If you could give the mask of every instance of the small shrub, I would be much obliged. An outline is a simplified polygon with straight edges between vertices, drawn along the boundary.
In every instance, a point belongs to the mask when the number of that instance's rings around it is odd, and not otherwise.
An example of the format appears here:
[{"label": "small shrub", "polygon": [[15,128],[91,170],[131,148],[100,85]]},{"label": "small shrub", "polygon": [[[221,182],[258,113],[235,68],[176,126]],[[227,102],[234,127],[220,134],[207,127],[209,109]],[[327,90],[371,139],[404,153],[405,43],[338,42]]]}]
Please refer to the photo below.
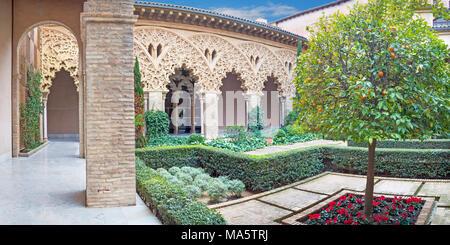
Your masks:
[{"label": "small shrub", "polygon": [[189,167],[185,166],[186,167],[182,167],[181,170],[182,171],[188,174],[194,179],[197,175],[202,174],[204,173],[204,169],[200,168]]},{"label": "small shrub", "polygon": [[279,129],[273,139],[273,143],[276,144],[285,144],[286,142],[286,134],[284,130]]},{"label": "small shrub", "polygon": [[169,117],[164,111],[159,111],[161,110],[155,111],[151,110],[146,112],[145,113],[145,119],[147,131],[146,132],[146,136],[151,139],[152,137],[168,135],[170,122]]},{"label": "small shrub", "polygon": [[207,189],[208,182],[213,178],[206,174],[199,174],[201,175],[197,175],[193,183],[195,186],[199,187],[202,191],[206,191]]},{"label": "small shrub", "polygon": [[205,140],[205,139],[202,135],[198,134],[191,134],[188,138],[186,142],[186,144],[191,145],[199,145],[204,144]]},{"label": "small shrub", "polygon": [[245,185],[242,181],[238,180],[232,180],[228,182],[227,187],[228,185],[228,190],[235,196],[240,197],[243,191],[244,193],[245,189]]},{"label": "small shrub", "polygon": [[299,135],[301,131],[301,130],[300,126],[296,125],[288,125],[284,128],[286,129],[287,135],[292,136]]},{"label": "small shrub", "polygon": [[229,182],[231,181],[228,176],[219,176],[218,179],[228,187],[229,186]]},{"label": "small shrub", "polygon": [[292,125],[298,120],[299,116],[299,111],[295,110],[294,110],[290,112],[289,112],[287,116],[285,118],[285,125]]},{"label": "small shrub", "polygon": [[221,199],[221,198],[226,197],[226,193],[228,189],[226,185],[221,181],[217,178],[214,178],[210,180],[207,185],[207,192],[210,197],[212,202],[216,202]]},{"label": "small shrub", "polygon": [[248,133],[242,126],[236,125],[232,125],[234,126],[227,126],[224,131],[224,134],[225,138],[229,138],[230,139],[234,142],[244,142],[250,137],[251,137],[250,133]]},{"label": "small shrub", "polygon": [[170,174],[165,168],[160,168],[156,169],[156,172],[161,175],[167,174],[171,175]]},{"label": "small shrub", "polygon": [[187,197],[192,199],[196,199],[200,198],[202,194],[202,190],[198,186],[192,185],[188,185],[184,187],[183,186],[183,191],[186,193]]},{"label": "small shrub", "polygon": [[184,185],[188,185],[192,183],[193,182],[193,178],[188,174],[182,171],[178,172],[175,176],[182,182],[183,182]]},{"label": "small shrub", "polygon": [[172,167],[168,169],[168,172],[173,175],[175,175],[182,170],[180,168],[175,166],[176,167]]}]

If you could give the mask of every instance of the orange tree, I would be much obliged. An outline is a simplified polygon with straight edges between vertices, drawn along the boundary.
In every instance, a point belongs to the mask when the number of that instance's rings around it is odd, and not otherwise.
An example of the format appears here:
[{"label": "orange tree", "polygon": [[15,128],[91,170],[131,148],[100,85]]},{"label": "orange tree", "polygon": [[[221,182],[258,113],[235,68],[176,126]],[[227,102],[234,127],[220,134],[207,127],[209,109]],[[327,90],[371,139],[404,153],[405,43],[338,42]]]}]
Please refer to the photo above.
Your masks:
[{"label": "orange tree", "polygon": [[[375,150],[377,140],[392,139],[398,140],[411,139],[425,139],[434,134],[448,132],[449,107],[449,66],[446,60],[449,56],[448,48],[422,18],[413,17],[417,7],[438,7],[419,4],[417,0],[370,0],[366,5],[355,5],[347,15],[339,13],[327,17],[323,17],[313,26],[307,51],[300,55],[298,60],[296,84],[299,97],[295,99],[295,106],[300,112],[298,123],[303,130],[315,132],[325,137],[360,142],[368,142],[368,164],[365,200],[365,217],[372,218]],[[434,10],[435,13],[445,13],[445,11]]]}]

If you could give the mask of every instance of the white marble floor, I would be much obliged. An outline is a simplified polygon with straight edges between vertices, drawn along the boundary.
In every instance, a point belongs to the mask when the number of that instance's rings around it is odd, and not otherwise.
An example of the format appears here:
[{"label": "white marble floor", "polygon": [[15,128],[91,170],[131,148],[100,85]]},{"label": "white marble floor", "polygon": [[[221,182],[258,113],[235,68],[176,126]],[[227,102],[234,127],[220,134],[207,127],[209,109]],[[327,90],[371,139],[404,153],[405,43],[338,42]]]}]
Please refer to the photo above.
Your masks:
[{"label": "white marble floor", "polygon": [[110,208],[85,208],[85,160],[78,157],[78,143],[67,141],[52,141],[49,145],[36,154],[28,158],[17,158],[0,162],[0,225],[88,225],[132,225],[136,224],[151,225],[161,224],[159,220],[154,216],[137,195],[137,206]]}]

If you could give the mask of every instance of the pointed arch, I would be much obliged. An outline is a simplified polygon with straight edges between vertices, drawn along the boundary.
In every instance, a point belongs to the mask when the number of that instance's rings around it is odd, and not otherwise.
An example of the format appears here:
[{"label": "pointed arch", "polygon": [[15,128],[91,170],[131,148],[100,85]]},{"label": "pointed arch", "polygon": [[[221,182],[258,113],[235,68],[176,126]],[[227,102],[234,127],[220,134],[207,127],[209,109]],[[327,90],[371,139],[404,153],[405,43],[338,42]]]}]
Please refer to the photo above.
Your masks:
[{"label": "pointed arch", "polygon": [[[170,82],[169,76],[173,74],[177,68],[184,67],[192,70],[192,74],[198,78],[198,84],[202,90],[218,89],[211,80],[214,75],[213,71],[209,68],[208,63],[202,52],[186,38],[174,32],[164,28],[149,26],[141,26],[135,28],[134,44],[135,46],[135,54],[138,58],[141,66],[142,80],[144,85],[144,89],[148,91],[167,91],[166,85]],[[148,51],[149,44],[156,48],[156,54],[151,55]]]},{"label": "pointed arch", "polygon": [[229,72],[235,73],[241,82],[242,80],[242,87],[245,92],[248,88],[248,84],[253,80],[255,73],[249,60],[234,44],[222,37],[212,34],[195,34],[189,38],[192,42],[192,43],[198,47],[202,47],[211,52],[211,58],[209,66],[211,67],[216,76],[216,80],[221,88],[222,84],[222,80],[226,77]]}]

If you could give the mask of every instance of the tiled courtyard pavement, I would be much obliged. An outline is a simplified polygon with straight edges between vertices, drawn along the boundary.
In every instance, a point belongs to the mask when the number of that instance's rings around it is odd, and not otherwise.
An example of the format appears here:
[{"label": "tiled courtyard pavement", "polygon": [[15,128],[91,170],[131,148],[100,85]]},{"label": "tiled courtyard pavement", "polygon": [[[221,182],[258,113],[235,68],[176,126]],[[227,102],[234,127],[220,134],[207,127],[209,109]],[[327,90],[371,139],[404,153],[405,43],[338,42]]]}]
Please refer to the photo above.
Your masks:
[{"label": "tiled courtyard pavement", "polygon": [[[305,210],[343,190],[364,191],[365,187],[365,176],[359,175],[353,175],[327,172],[278,189],[235,200],[210,206],[218,210],[224,217],[228,224],[239,225],[264,225],[281,224],[281,220]],[[450,225],[450,180],[422,180],[391,178],[376,177],[375,184],[375,194],[412,195],[435,198],[435,207],[431,217],[431,224],[441,224]]]},{"label": "tiled courtyard pavement", "polygon": [[325,145],[346,146],[347,146],[347,142],[340,141],[324,140],[315,140],[311,141],[296,143],[288,145],[272,145],[259,149],[257,149],[253,151],[244,152],[244,154],[255,155],[262,155],[274,153],[296,149],[310,147],[310,146]]}]

